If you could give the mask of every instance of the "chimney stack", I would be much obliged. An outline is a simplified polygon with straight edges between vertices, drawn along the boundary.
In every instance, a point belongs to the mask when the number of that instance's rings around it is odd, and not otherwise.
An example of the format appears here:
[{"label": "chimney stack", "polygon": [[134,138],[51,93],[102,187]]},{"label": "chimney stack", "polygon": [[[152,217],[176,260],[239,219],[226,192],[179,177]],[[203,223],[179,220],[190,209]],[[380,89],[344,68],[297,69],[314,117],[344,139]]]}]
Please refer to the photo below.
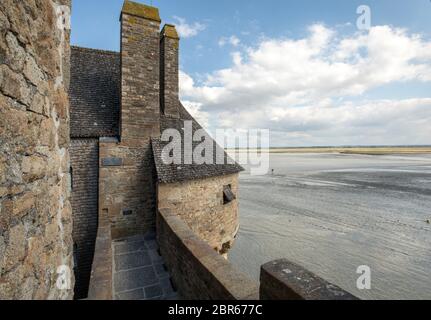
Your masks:
[{"label": "chimney stack", "polygon": [[161,109],[164,115],[174,118],[179,118],[179,41],[180,39],[174,25],[166,24],[161,31],[160,42],[160,99]]},{"label": "chimney stack", "polygon": [[160,136],[160,65],[160,16],[157,8],[126,0],[123,6],[121,14],[121,126],[121,141],[137,146],[149,144],[150,138]]}]

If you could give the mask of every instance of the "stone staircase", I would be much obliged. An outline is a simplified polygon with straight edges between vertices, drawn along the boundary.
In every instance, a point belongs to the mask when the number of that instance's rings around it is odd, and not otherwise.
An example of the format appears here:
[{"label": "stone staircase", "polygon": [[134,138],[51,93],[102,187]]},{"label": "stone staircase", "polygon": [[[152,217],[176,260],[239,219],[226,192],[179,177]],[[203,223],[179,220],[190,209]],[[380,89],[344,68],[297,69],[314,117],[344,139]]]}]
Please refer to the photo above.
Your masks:
[{"label": "stone staircase", "polygon": [[156,233],[152,231],[143,236],[136,236],[112,242],[113,262],[113,298],[116,300],[175,300],[179,299],[177,292],[173,288],[170,275],[165,266],[163,259],[158,252],[158,246],[156,240]]}]

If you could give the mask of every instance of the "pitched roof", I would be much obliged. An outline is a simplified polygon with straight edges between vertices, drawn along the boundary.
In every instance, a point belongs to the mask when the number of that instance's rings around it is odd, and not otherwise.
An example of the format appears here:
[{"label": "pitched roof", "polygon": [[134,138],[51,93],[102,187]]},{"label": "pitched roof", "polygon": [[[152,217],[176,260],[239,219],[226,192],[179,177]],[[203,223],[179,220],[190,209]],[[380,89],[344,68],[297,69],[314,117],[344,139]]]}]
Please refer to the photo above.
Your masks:
[{"label": "pitched roof", "polygon": [[[219,176],[233,174],[243,171],[244,169],[230,158],[225,151],[208,136],[207,140],[213,143],[213,164],[196,164],[193,160],[193,164],[167,164],[167,159],[163,160],[162,151],[170,142],[161,141],[161,139],[152,139],[152,146],[157,172],[158,181],[162,183],[172,183],[185,181]],[[178,107],[180,116],[179,120],[162,115],[161,118],[161,132],[168,129],[174,129],[181,133],[182,141],[184,143],[184,133],[185,121],[191,121],[193,134],[198,130],[203,128],[199,124],[187,111],[180,102]],[[185,151],[184,145],[182,142],[181,155],[180,161],[184,159]],[[217,154],[222,155],[221,159],[223,160],[222,164],[217,164]],[[193,150],[200,142],[193,142]],[[179,162],[184,163],[184,161]]]},{"label": "pitched roof", "polygon": [[[111,137],[119,135],[120,108],[120,88],[121,84],[120,63],[120,53],[76,47],[72,47],[71,55],[70,107],[71,129],[71,138],[86,138]],[[168,142],[164,142],[159,139],[152,139],[152,146],[159,182],[166,183],[178,182],[237,173],[244,169],[232,160],[221,147],[214,143],[213,154],[215,160],[219,153],[223,156],[224,164],[207,164],[199,165],[195,163],[188,165],[166,165],[162,158],[162,151]],[[193,133],[202,128],[199,124],[187,111],[179,101],[178,108],[180,116],[179,120],[161,114],[161,132],[167,129],[175,129],[183,134],[184,121],[192,121]],[[201,142],[193,142],[194,148]]]},{"label": "pitched roof", "polygon": [[76,47],[71,47],[71,54],[70,104],[71,138],[88,138],[117,136],[119,132],[120,92],[120,53],[114,52]]}]

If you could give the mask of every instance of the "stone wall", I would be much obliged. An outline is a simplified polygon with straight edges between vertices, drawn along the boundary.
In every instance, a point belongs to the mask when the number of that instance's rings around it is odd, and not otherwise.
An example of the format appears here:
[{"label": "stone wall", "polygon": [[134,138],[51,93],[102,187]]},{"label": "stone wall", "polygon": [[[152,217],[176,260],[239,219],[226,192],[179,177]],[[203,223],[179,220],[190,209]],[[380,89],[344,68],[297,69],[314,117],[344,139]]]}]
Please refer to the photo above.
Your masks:
[{"label": "stone wall", "polygon": [[93,258],[98,225],[98,202],[99,148],[98,139],[72,139],[70,148],[72,177],[72,193],[73,227],[73,235],[75,258],[75,298],[79,299],[87,297],[88,288]]},{"label": "stone wall", "polygon": [[239,227],[238,200],[236,199],[228,204],[224,204],[223,199],[223,190],[224,186],[230,185],[233,192],[238,199],[238,174],[195,180],[180,183],[166,184],[158,184],[158,208],[168,208],[175,212],[196,234],[218,252],[225,255],[232,246]]},{"label": "stone wall", "polygon": [[265,300],[355,300],[359,299],[335,285],[331,284],[305,269],[300,266],[286,260],[282,259],[266,263],[261,267],[260,282],[260,299]]},{"label": "stone wall", "polygon": [[155,205],[156,201],[155,184],[155,167],[151,153],[149,149],[145,147],[139,148],[132,148],[124,145],[114,138],[102,138],[100,141],[100,165],[99,190],[100,194],[99,203],[99,214],[107,210],[110,219],[112,230],[112,238],[116,239],[138,234],[143,234],[148,230],[155,227]]},{"label": "stone wall", "polygon": [[73,295],[73,277],[72,212],[70,203],[69,144],[69,104],[67,94],[69,75],[69,28],[70,0],[23,1],[19,0],[1,0],[0,5],[0,299],[70,299]]},{"label": "stone wall", "polygon": [[243,274],[239,272],[226,260],[218,254],[205,242],[188,227],[180,217],[170,209],[161,209],[157,216],[157,237],[161,253],[164,258],[169,271],[181,297],[188,300],[254,300],[258,299],[258,284]]},{"label": "stone wall", "polygon": [[144,232],[155,225],[155,167],[152,155],[151,144],[151,137],[160,137],[160,65],[160,19],[158,9],[129,1],[125,1],[121,15],[121,123],[120,127],[121,141],[106,139],[100,143],[100,195],[99,210],[107,210],[111,222],[113,239],[130,236]]}]

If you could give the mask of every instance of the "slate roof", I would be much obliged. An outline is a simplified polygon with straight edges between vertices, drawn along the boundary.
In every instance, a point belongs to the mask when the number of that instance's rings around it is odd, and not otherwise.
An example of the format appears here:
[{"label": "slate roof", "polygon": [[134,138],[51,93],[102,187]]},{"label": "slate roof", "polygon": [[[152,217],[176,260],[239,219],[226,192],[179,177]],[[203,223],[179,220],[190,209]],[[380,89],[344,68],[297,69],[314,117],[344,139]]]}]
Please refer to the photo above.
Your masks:
[{"label": "slate roof", "polygon": [[72,138],[90,138],[118,136],[119,132],[120,96],[120,53],[114,52],[76,47],[72,46],[71,51],[70,107],[71,135]]},{"label": "slate roof", "polygon": [[[120,63],[120,54],[116,52],[105,51],[71,46],[71,55],[70,107],[71,129],[71,138],[91,138],[119,136],[120,108],[120,88],[121,84]],[[222,154],[223,164],[206,164],[200,165],[195,163],[187,165],[166,165],[162,158],[162,151],[168,142],[163,142],[159,139],[152,139],[152,145],[159,183],[171,183],[232,174],[240,172],[244,169],[232,160],[220,146],[214,143],[214,163],[218,154]],[[193,132],[202,128],[199,124],[187,111],[179,101],[178,108],[181,119],[176,119],[161,115],[161,133],[166,129],[175,129],[183,133],[185,119],[193,122]],[[194,147],[201,142],[193,142]]]},{"label": "slate roof", "polygon": [[[196,164],[194,161],[193,164],[166,164],[166,158],[163,162],[162,153],[163,148],[170,143],[156,139],[152,139],[153,153],[157,171],[158,181],[162,183],[172,183],[192,180],[219,176],[232,174],[240,172],[244,170],[242,167],[231,159],[224,150],[211,139],[213,143],[213,164]],[[174,129],[181,133],[184,142],[184,121],[192,121],[192,129],[193,133],[197,130],[202,129],[198,122],[190,115],[181,103],[178,104],[180,119],[171,118],[166,116],[161,115],[161,132],[167,129]],[[223,162],[219,162],[224,164],[217,164],[217,159],[217,154],[221,154]],[[181,158],[184,159],[185,148],[183,144],[181,150]],[[193,142],[193,150],[200,142]],[[184,161],[179,162],[184,163]]]}]

